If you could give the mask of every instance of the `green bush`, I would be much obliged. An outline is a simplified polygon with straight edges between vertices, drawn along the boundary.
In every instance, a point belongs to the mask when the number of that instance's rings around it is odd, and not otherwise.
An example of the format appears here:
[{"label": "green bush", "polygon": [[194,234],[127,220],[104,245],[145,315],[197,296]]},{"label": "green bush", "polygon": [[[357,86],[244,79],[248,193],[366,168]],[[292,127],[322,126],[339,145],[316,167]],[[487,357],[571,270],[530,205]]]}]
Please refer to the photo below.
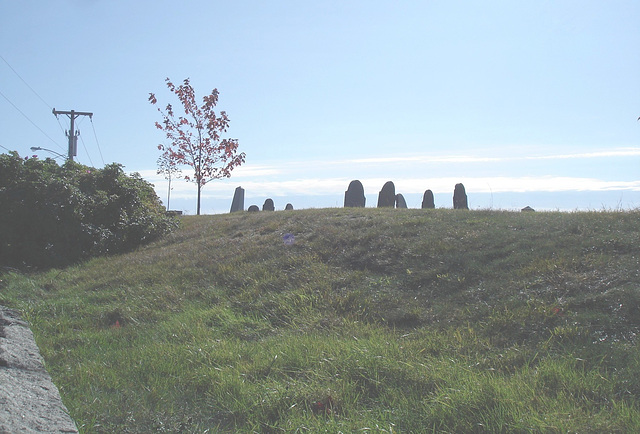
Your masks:
[{"label": "green bush", "polygon": [[136,174],[129,176],[124,173],[121,165],[113,163],[100,170],[69,161],[60,166],[53,159],[21,158],[16,152],[0,155],[0,265],[13,267],[34,266],[39,268],[64,266],[94,256],[131,250],[168,232],[176,225],[175,221],[165,216],[164,209],[153,189],[152,185]]}]

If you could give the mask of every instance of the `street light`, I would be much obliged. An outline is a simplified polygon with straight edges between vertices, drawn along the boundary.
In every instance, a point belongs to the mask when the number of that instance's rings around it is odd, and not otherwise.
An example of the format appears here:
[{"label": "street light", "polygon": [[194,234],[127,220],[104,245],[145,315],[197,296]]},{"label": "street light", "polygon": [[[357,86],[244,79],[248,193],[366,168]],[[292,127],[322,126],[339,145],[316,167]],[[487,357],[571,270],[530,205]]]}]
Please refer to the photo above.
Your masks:
[{"label": "street light", "polygon": [[56,159],[58,157],[66,158],[68,157],[64,155],[52,150],[40,147],[32,147],[30,148],[33,152],[41,150],[50,152],[56,155]]}]

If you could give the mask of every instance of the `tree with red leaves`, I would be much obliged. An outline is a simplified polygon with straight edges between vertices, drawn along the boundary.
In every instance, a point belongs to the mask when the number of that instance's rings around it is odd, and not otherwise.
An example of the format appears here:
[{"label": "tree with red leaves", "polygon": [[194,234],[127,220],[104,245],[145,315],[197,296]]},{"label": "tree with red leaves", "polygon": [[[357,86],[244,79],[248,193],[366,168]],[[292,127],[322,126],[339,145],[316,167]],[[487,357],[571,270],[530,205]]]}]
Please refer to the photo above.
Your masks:
[{"label": "tree with red leaves", "polygon": [[[193,170],[193,175],[184,174],[185,181],[197,183],[197,215],[200,215],[201,191],[202,187],[214,179],[227,178],[231,176],[231,170],[245,162],[245,154],[237,152],[239,144],[237,139],[221,139],[221,133],[226,132],[229,126],[229,119],[225,111],[220,111],[218,116],[214,110],[218,102],[219,93],[217,89],[202,98],[202,105],[198,105],[193,87],[191,86],[188,78],[184,80],[182,85],[175,86],[168,77],[166,83],[169,90],[177,96],[184,109],[184,116],[175,116],[171,103],[166,105],[165,111],[158,107],[163,119],[161,123],[156,121],[155,126],[164,132],[170,144],[166,145],[158,144],[158,149],[164,153],[162,157],[178,166],[190,166]],[[149,103],[157,105],[156,95],[149,93]]]}]

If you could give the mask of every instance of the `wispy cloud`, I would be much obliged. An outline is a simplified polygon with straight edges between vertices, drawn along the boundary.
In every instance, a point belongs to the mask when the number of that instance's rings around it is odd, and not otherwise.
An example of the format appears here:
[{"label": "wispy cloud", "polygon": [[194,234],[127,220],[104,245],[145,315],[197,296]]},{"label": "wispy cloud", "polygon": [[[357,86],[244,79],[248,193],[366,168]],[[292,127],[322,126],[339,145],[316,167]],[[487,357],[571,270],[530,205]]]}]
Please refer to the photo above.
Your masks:
[{"label": "wispy cloud", "polygon": [[[579,153],[551,154],[537,154],[509,155],[505,153],[499,156],[485,155],[457,155],[419,154],[395,156],[384,156],[365,158],[329,160],[321,160],[323,159],[274,162],[259,164],[247,163],[235,169],[232,177],[237,179],[252,178],[261,178],[277,176],[287,176],[301,172],[307,174],[312,171],[341,168],[354,169],[361,167],[371,168],[377,166],[385,168],[402,168],[409,164],[421,164],[493,163],[521,161],[583,159],[599,159],[629,157],[640,157],[640,147],[628,147]],[[155,176],[155,170],[144,170],[140,172],[146,178]]]},{"label": "wispy cloud", "polygon": [[410,155],[408,156],[384,157],[378,157],[355,159],[343,161],[342,164],[376,164],[380,165],[385,164],[410,163],[475,163],[492,162],[505,161],[505,158],[495,157],[487,157],[468,155]]},{"label": "wispy cloud", "polygon": [[543,161],[584,160],[597,159],[601,160],[615,158],[640,157],[640,147],[631,147],[575,153],[552,153],[536,154],[531,152],[520,155],[510,155],[506,151],[500,155],[461,155],[421,154],[386,156],[381,156],[366,158],[327,160],[322,159],[290,161],[255,165],[248,163],[234,170],[234,178],[241,178],[279,176],[295,176],[302,173],[307,176],[312,172],[314,177],[318,171],[335,172],[341,169],[354,173],[358,171],[379,169],[384,170],[404,170],[410,166],[433,165],[441,168],[457,164],[491,164],[522,162]]},{"label": "wispy cloud", "polygon": [[546,176],[544,177],[490,177],[470,178],[462,180],[467,190],[481,193],[528,192],[550,192],[589,191],[615,191],[619,190],[640,191],[640,181],[609,181],[591,178]]},{"label": "wispy cloud", "polygon": [[[518,176],[518,172],[503,174],[506,176],[481,176],[486,174],[467,170],[460,176],[450,176],[457,170],[451,170],[448,164],[526,161],[545,161],[575,159],[594,159],[597,164],[602,160],[612,158],[627,158],[640,156],[640,148],[632,147],[577,153],[511,156],[437,155],[416,155],[357,159],[286,162],[274,164],[246,164],[236,169],[231,179],[216,180],[205,186],[202,191],[203,197],[222,199],[231,199],[236,186],[243,186],[246,197],[318,196],[334,195],[341,198],[350,181],[357,178],[364,184],[366,194],[376,194],[386,181],[392,180],[396,186],[396,191],[405,194],[423,193],[427,188],[436,193],[451,193],[456,183],[462,182],[468,192],[485,193],[499,193],[592,191],[596,192],[615,191],[640,191],[640,181],[617,180],[591,173],[587,176],[576,174],[546,172],[547,164],[541,166],[540,175]],[[178,199],[191,199],[196,197],[196,185],[176,178],[172,183],[171,197]],[[168,181],[153,170],[140,171],[141,176],[154,184],[157,192],[162,197],[167,197]],[[426,162],[440,162],[439,172],[427,177],[421,176],[424,172],[422,165]],[[436,176],[443,172],[448,176]],[[513,167],[506,163],[507,168]]]},{"label": "wispy cloud", "polygon": [[567,154],[557,154],[537,156],[531,156],[519,157],[523,159],[534,160],[549,160],[572,159],[581,159],[604,158],[627,157],[640,156],[640,148],[620,148],[616,149],[590,152]]},{"label": "wispy cloud", "polygon": [[[543,192],[598,191],[640,191],[640,181],[609,181],[592,178],[564,177],[546,176],[548,177],[475,177],[453,178],[402,178],[393,180],[397,192],[405,194],[424,193],[428,188],[435,193],[452,193],[455,184],[462,182],[469,193]],[[255,181],[245,181],[241,185],[245,190],[246,197],[320,196],[333,195],[341,198],[351,180],[346,178],[310,178],[290,180],[261,182]],[[241,184],[227,181],[211,183],[203,188],[201,196],[212,198],[231,198],[236,187]],[[179,181],[172,183],[171,198],[189,199],[197,197],[195,184]],[[362,181],[366,194],[377,194],[388,179],[382,178],[363,178]],[[168,184],[167,180],[159,180],[154,183],[157,193],[162,197],[167,196]]]},{"label": "wispy cloud", "polygon": [[406,163],[472,163],[505,162],[535,160],[550,160],[579,159],[606,158],[640,156],[640,148],[632,148],[622,148],[590,152],[562,154],[532,155],[514,155],[492,156],[464,155],[415,155],[384,157],[374,157],[348,160],[342,162],[348,164],[383,164]]},{"label": "wispy cloud", "polygon": [[233,172],[233,177],[260,177],[278,175],[282,173],[282,168],[273,166],[265,165],[254,165],[248,164],[237,167]]}]

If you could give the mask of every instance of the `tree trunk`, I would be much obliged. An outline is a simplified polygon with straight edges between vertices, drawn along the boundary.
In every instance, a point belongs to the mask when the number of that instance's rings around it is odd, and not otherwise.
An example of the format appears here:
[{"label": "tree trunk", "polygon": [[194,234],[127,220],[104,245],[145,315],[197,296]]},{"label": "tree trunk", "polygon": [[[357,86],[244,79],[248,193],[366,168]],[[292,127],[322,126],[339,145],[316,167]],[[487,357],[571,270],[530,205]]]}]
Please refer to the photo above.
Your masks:
[{"label": "tree trunk", "polygon": [[168,191],[168,197],[167,202],[166,211],[169,211],[170,209],[170,200],[171,182],[171,175],[169,172],[168,180],[169,184]]},{"label": "tree trunk", "polygon": [[199,182],[197,185],[197,215],[200,215],[200,211],[201,193],[201,186]]}]

